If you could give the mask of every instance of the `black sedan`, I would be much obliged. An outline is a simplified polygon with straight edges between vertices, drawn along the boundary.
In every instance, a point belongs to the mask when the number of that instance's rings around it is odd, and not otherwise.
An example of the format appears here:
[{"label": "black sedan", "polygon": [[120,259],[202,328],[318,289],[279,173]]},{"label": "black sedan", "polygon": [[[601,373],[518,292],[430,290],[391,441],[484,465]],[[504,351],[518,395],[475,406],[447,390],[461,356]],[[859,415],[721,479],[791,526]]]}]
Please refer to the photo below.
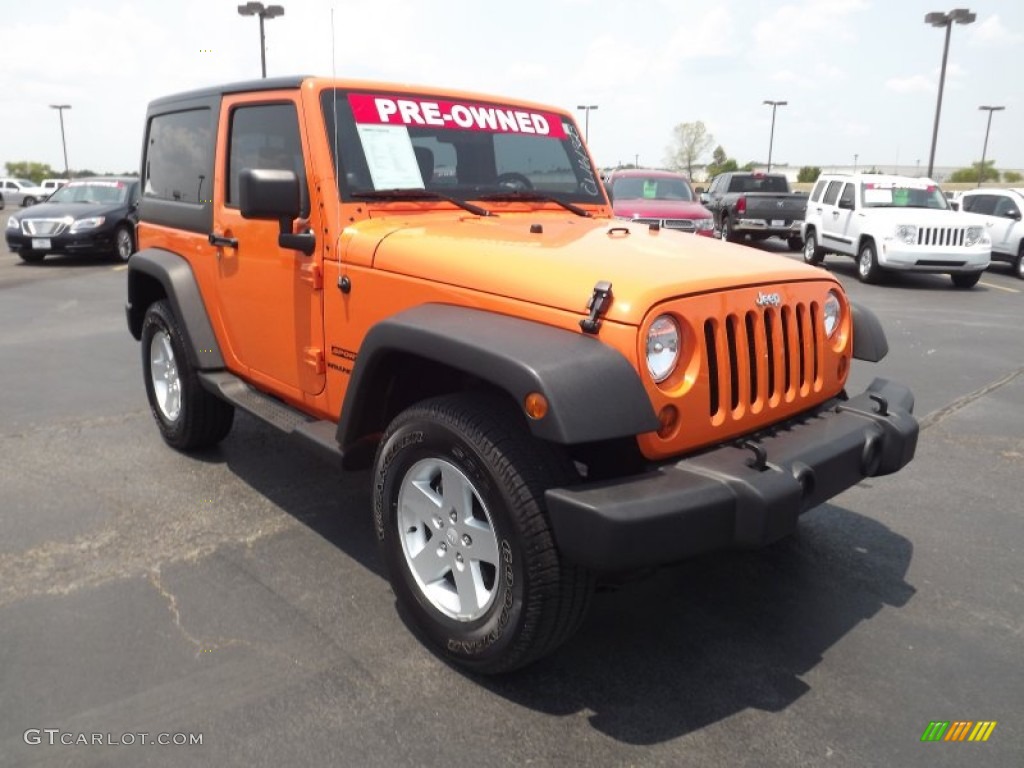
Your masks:
[{"label": "black sedan", "polygon": [[139,192],[139,179],[127,177],[96,177],[73,180],[55,192],[44,202],[27,208],[8,219],[5,235],[8,248],[27,262],[40,262],[49,253],[67,254],[84,253],[110,254],[126,262],[135,249],[135,230]]}]

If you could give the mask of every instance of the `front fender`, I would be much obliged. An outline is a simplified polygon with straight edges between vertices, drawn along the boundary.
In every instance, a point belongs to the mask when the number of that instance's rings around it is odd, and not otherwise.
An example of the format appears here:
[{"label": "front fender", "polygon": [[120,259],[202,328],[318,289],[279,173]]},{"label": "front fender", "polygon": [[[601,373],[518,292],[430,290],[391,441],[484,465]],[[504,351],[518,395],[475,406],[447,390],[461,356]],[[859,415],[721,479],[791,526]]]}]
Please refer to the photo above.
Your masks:
[{"label": "front fender", "polygon": [[378,385],[377,375],[392,354],[414,355],[475,376],[506,392],[520,407],[528,393],[540,392],[549,402],[548,414],[539,420],[527,419],[534,436],[561,444],[575,444],[631,436],[658,429],[659,423],[636,370],[622,354],[594,337],[522,319],[461,307],[428,303],[405,311],[374,325],[363,341],[345,397],[336,435],[341,446],[351,445],[365,434],[360,425],[361,405]]}]

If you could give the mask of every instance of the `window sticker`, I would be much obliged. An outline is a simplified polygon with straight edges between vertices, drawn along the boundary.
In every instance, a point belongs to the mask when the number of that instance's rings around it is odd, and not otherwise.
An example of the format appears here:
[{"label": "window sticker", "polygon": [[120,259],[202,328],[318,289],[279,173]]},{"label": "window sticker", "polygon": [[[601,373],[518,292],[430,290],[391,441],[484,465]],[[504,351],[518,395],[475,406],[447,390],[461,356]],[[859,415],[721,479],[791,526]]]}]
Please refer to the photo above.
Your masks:
[{"label": "window sticker", "polygon": [[893,196],[891,188],[881,188],[869,186],[863,190],[864,203],[870,205],[888,205],[892,203]]},{"label": "window sticker", "polygon": [[400,125],[381,125],[359,124],[357,129],[373,184],[376,190],[391,189],[423,189],[425,186],[407,128]]},{"label": "window sticker", "polygon": [[643,183],[643,198],[648,199],[655,199],[657,195],[657,182],[653,180],[645,179]]},{"label": "window sticker", "polygon": [[562,139],[565,135],[559,115],[526,109],[462,102],[366,94],[351,93],[348,97],[355,122],[360,125],[381,125],[433,127],[499,133],[515,133]]}]

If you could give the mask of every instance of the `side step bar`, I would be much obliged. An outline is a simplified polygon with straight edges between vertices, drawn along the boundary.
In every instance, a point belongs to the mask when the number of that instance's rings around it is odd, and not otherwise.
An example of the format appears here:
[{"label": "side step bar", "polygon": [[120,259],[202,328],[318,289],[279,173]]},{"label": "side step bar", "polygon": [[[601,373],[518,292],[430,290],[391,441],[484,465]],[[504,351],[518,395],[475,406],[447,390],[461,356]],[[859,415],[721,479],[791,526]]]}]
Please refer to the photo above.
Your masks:
[{"label": "side step bar", "polygon": [[314,419],[273,397],[258,391],[231,373],[220,371],[210,372],[198,372],[198,376],[204,388],[220,398],[244,410],[285,433],[296,435],[319,450],[329,460],[336,462],[343,458],[343,453],[337,442],[337,425],[331,421]]}]

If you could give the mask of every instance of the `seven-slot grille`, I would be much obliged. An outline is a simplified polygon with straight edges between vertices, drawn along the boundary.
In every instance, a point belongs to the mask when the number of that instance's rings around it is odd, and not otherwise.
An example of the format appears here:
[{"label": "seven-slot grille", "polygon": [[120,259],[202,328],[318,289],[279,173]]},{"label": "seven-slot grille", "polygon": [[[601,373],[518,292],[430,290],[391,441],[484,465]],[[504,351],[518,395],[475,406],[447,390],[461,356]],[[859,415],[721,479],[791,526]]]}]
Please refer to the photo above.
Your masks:
[{"label": "seven-slot grille", "polygon": [[638,217],[631,220],[639,224],[645,224],[649,225],[654,224],[666,229],[674,229],[686,231],[693,231],[697,228],[693,219],[666,219],[645,217],[645,218]]},{"label": "seven-slot grille", "polygon": [[938,246],[946,246],[955,247],[964,245],[966,228],[962,227],[919,227],[917,245]]},{"label": "seven-slot grille", "polygon": [[50,236],[62,234],[68,228],[68,223],[62,219],[24,219],[21,221],[23,234],[35,236]]},{"label": "seven-slot grille", "polygon": [[708,319],[704,322],[704,350],[708,368],[709,414],[713,421],[730,418],[737,420],[749,412],[760,412],[811,394],[820,389],[824,348],[818,303],[799,303],[748,311],[744,314],[728,314],[724,320]]}]

